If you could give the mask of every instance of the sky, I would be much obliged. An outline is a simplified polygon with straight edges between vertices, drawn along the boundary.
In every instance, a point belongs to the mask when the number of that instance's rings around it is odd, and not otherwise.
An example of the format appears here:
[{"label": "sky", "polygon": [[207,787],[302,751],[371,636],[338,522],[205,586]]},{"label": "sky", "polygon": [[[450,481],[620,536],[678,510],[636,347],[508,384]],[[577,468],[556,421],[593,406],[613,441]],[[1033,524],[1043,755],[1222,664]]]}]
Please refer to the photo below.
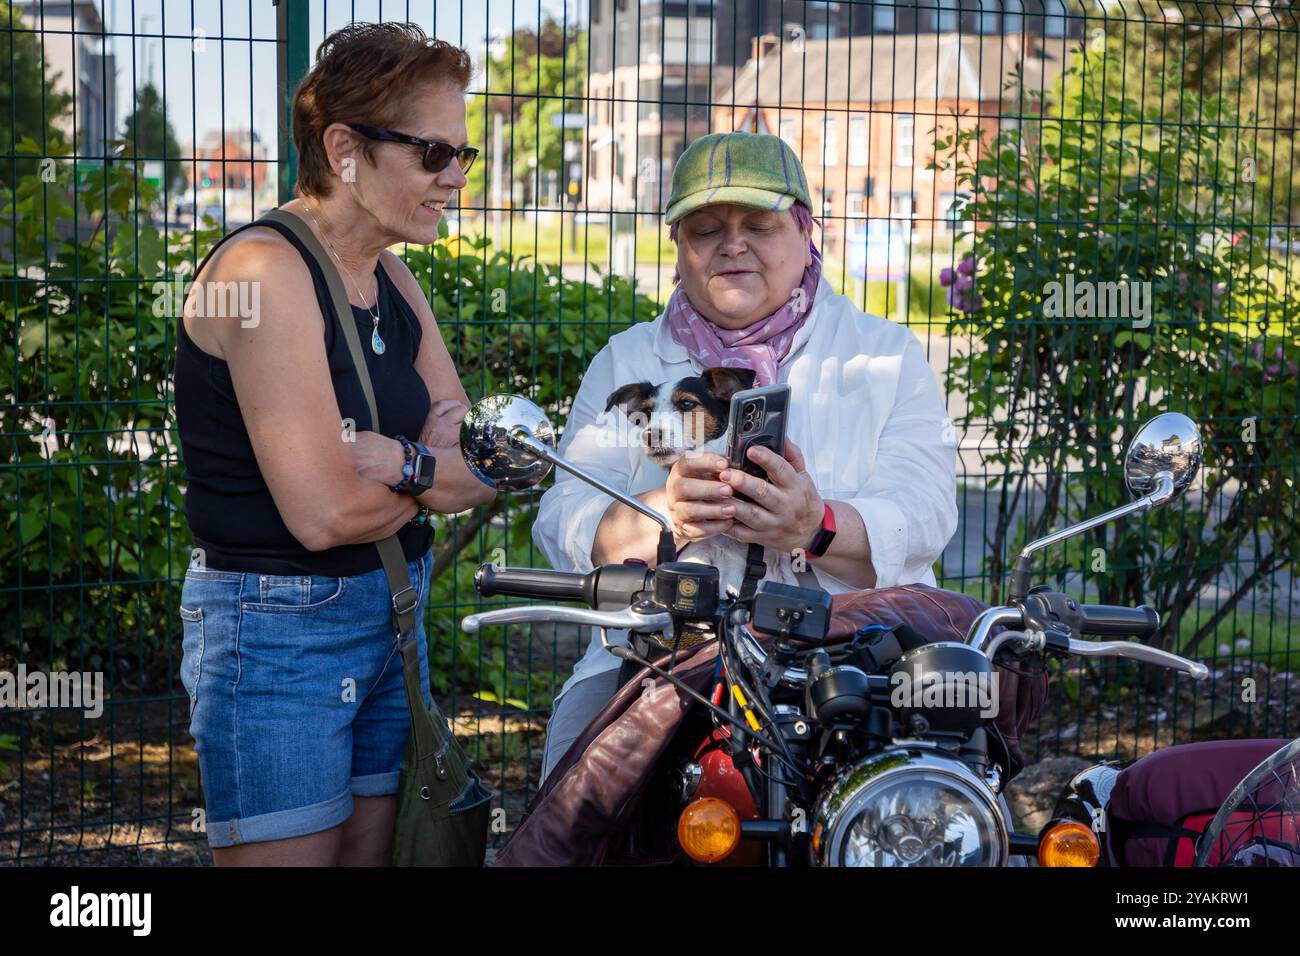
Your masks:
[{"label": "sky", "polygon": [[[151,79],[165,96],[166,108],[181,144],[199,143],[210,130],[254,128],[273,158],[276,139],[276,96],[275,5],[269,0],[98,0],[108,33],[127,34],[107,40],[117,59],[119,124],[132,110],[132,91]],[[507,35],[512,29],[537,24],[539,13],[584,23],[588,17],[586,0],[326,0],[310,0],[310,43],[312,56],[327,33],[353,20],[410,20],[434,35],[465,47],[477,63],[484,57],[489,23],[494,36]]]}]

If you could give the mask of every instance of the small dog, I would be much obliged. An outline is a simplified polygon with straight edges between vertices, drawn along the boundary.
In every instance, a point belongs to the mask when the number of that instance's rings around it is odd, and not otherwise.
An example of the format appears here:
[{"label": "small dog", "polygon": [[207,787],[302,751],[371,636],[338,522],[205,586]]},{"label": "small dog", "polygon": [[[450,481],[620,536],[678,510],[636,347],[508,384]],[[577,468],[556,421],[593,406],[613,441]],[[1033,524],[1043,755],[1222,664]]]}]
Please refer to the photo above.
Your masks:
[{"label": "small dog", "polygon": [[752,387],[756,373],[747,368],[709,368],[699,375],[657,385],[647,382],[624,385],[608,397],[606,411],[618,406],[640,433],[641,445],[648,459],[664,468],[670,468],[685,452],[701,450],[725,452],[731,398],[735,393]]},{"label": "small dog", "polygon": [[[755,374],[751,369],[718,367],[705,370],[699,375],[659,384],[641,382],[622,386],[608,397],[606,411],[619,407],[639,434],[638,441],[649,461],[668,469],[688,451],[708,451],[726,455],[731,396],[754,385]],[[732,587],[738,590],[743,579],[748,545],[725,535],[717,535],[707,539],[686,544],[677,560],[713,565],[719,569],[721,593]]]}]

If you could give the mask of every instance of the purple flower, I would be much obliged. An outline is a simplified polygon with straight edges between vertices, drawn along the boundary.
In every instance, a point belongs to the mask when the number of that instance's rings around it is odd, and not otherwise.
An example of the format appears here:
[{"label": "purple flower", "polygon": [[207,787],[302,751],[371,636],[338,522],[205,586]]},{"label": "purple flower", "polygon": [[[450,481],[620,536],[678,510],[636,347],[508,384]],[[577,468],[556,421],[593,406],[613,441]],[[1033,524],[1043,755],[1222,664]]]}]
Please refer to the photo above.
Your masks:
[{"label": "purple flower", "polygon": [[960,293],[966,293],[974,290],[974,278],[968,275],[958,275],[953,284],[953,288]]},{"label": "purple flower", "polygon": [[955,274],[954,269],[950,267],[945,267],[940,271],[939,278],[940,285],[944,287],[950,286],[954,283]]},{"label": "purple flower", "polygon": [[[1256,341],[1251,349],[1254,359],[1262,365],[1266,380],[1285,376],[1296,377],[1298,369],[1296,363],[1287,357],[1286,350],[1284,344],[1277,344],[1269,355],[1270,361],[1265,365],[1264,356],[1267,346],[1263,341]],[[1241,367],[1234,362],[1234,372]]]},{"label": "purple flower", "polygon": [[962,275],[967,276],[974,276],[976,269],[976,261],[974,255],[968,255],[957,265],[957,272]]},{"label": "purple flower", "polygon": [[1232,352],[1230,348],[1225,347],[1217,353],[1215,368],[1216,371],[1221,371],[1226,366],[1234,373],[1239,373],[1242,369],[1242,364],[1232,356]]},{"label": "purple flower", "polygon": [[947,300],[950,307],[966,313],[971,313],[979,310],[984,305],[984,300],[978,292],[973,290],[963,292],[954,287],[949,289]]}]

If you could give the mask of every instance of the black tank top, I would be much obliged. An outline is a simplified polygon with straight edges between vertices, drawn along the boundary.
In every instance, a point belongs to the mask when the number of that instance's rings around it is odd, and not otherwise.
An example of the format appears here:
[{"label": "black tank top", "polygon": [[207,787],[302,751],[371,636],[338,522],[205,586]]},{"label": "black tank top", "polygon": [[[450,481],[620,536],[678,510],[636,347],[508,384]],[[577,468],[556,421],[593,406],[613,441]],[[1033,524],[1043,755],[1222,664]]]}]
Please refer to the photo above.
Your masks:
[{"label": "black tank top", "polygon": [[[374,543],[346,545],[315,552],[307,550],[293,537],[281,517],[259,469],[243,419],[226,362],[201,350],[189,337],[182,317],[178,322],[174,393],[186,482],[185,513],[195,542],[208,568],[252,573],[348,576],[365,573],[382,566]],[[345,319],[356,323],[373,386],[382,435],[419,436],[431,406],[427,389],[414,364],[423,333],[416,316],[380,263],[377,267],[380,332],[387,348],[382,356],[369,348],[374,319],[365,309],[355,306]],[[341,419],[353,419],[357,431],[373,430],[369,409],[320,266],[288,228],[275,222],[258,222],[277,231],[296,247],[310,270],[324,321],[324,343]],[[414,560],[430,548],[432,529],[407,525],[398,534],[407,560]]]}]

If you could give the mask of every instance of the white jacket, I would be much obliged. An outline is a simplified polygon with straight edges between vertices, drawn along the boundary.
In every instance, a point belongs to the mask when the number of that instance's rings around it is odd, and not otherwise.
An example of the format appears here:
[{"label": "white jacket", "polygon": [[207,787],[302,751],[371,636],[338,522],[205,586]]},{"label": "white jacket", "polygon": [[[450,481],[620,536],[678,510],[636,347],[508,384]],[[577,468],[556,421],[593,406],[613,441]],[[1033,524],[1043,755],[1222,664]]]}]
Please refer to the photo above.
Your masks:
[{"label": "white jacket", "polygon": [[[903,326],[864,313],[822,279],[810,314],[778,368],[778,381],[792,386],[787,435],[801,450],[821,496],[851,504],[862,514],[879,588],[908,583],[936,583],[932,568],[957,526],[955,474],[957,441],[933,373],[915,336]],[[665,486],[668,470],[649,461],[634,442],[626,441],[627,421],[618,408],[605,412],[607,397],[622,385],[643,381],[657,384],[699,373],[702,369],[672,337],[663,315],[612,336],[585,372],[557,450],[613,486],[634,495]],[[532,532],[534,542],[555,569],[589,572],[595,530],[613,499],[558,468],[554,485],[543,494]],[[619,665],[621,661],[602,649],[593,629],[593,639],[566,686]],[[788,557],[767,549],[770,576],[793,583]],[[817,566],[809,561],[822,587],[833,594],[854,589]],[[626,632],[610,632],[610,639],[626,642]]]}]

